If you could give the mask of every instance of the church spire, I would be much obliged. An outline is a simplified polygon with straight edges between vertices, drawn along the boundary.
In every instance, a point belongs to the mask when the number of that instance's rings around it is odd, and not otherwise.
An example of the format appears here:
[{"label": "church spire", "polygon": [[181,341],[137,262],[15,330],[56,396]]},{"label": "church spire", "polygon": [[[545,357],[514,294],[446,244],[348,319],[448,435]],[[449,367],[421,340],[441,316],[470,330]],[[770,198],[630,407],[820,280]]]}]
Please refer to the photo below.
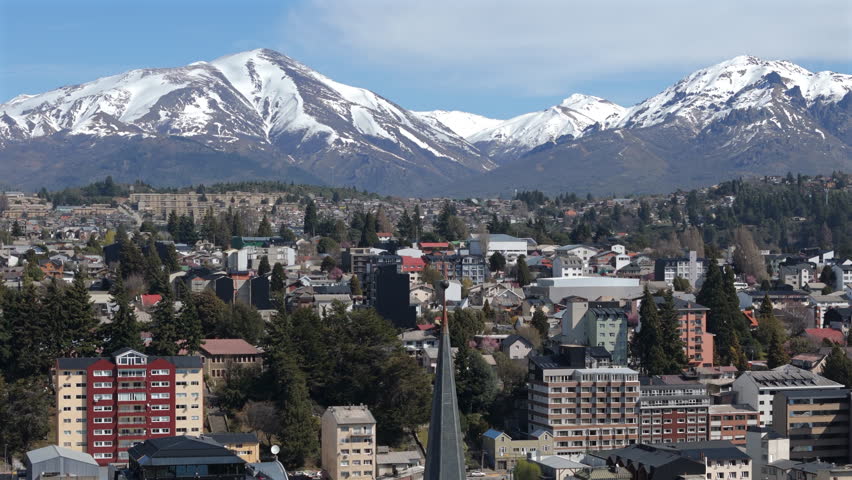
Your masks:
[{"label": "church spire", "polygon": [[444,268],[445,278],[439,283],[444,295],[443,302],[443,314],[431,413],[424,476],[424,480],[465,480],[465,465],[454,375],[454,365],[450,340],[446,299],[446,291],[449,285],[446,275],[446,262]]}]

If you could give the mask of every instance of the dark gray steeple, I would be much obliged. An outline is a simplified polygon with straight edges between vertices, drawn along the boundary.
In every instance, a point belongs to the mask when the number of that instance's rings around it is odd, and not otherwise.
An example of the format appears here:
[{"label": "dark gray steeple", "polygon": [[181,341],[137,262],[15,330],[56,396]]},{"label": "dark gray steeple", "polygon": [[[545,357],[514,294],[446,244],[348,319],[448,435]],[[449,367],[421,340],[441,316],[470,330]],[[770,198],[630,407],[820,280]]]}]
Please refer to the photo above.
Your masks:
[{"label": "dark gray steeple", "polygon": [[[445,296],[436,374],[435,378],[424,476],[424,480],[465,480],[465,464],[462,441],[454,375],[454,365],[450,340],[446,302]],[[445,278],[440,285],[445,292],[450,283]]]}]

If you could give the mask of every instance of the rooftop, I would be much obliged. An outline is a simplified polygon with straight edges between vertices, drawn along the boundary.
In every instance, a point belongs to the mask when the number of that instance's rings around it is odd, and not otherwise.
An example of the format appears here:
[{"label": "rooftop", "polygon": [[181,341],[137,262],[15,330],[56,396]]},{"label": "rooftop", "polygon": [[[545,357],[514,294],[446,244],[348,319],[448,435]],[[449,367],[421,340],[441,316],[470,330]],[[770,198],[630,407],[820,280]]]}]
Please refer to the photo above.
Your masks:
[{"label": "rooftop", "polygon": [[332,406],[327,409],[325,413],[333,416],[337,424],[375,424],[376,421],[372,414],[366,406],[362,405],[356,406]]},{"label": "rooftop", "polygon": [[204,458],[204,462],[208,464],[245,464],[243,460],[211,438],[203,436],[199,437],[185,435],[179,436],[148,439],[144,443],[133,446],[128,451],[129,456],[143,466],[178,465],[193,462],[198,462],[198,458]]},{"label": "rooftop", "polygon": [[61,457],[92,465],[96,467],[99,465],[90,454],[53,445],[50,445],[45,447],[29,451],[25,454],[30,464],[34,464],[57,457]]},{"label": "rooftop", "polygon": [[211,355],[257,355],[261,353],[258,349],[242,339],[204,339],[200,349]]},{"label": "rooftop", "polygon": [[842,385],[818,375],[791,365],[785,365],[768,371],[752,371],[744,372],[743,377],[751,378],[762,388],[783,388],[812,387],[835,388],[841,388]]}]

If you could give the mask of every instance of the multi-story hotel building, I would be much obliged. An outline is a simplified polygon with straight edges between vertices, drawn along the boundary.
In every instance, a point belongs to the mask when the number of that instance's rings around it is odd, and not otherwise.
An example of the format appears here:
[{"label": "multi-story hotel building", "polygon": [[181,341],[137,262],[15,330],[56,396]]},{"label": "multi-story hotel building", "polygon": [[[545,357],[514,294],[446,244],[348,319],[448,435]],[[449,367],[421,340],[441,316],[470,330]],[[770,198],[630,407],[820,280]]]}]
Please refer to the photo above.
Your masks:
[{"label": "multi-story hotel building", "polygon": [[747,442],[747,432],[750,427],[757,427],[759,422],[759,412],[747,405],[739,405],[720,404],[716,405],[711,405],[709,409],[709,426],[710,440],[726,440],[736,445],[744,446]]},{"label": "multi-story hotel building", "polygon": [[527,406],[529,433],[542,429],[552,433],[554,438],[554,450],[557,455],[618,448],[639,442],[639,407],[640,384],[638,372],[631,369],[603,366],[596,362],[590,362],[589,356],[575,355],[571,347],[562,346],[558,355],[530,357]]},{"label": "multi-story hotel building", "polygon": [[789,365],[783,365],[767,371],[746,371],[733,382],[732,389],[736,394],[738,403],[748,405],[759,412],[759,426],[763,427],[773,425],[773,404],[776,393],[785,391],[842,389],[843,385],[811,372]]},{"label": "multi-story hotel building", "polygon": [[641,427],[640,434],[641,442],[645,444],[696,442],[708,440],[707,419],[711,401],[706,385],[693,381],[689,381],[675,375],[663,375],[665,376],[641,377],[641,395],[639,401]]},{"label": "multi-story hotel building", "polygon": [[352,479],[371,480],[375,478],[376,466],[376,421],[372,414],[365,405],[358,406],[333,406],[328,408],[322,416],[321,429],[321,449],[322,465],[332,480]]},{"label": "multi-story hotel building", "polygon": [[89,453],[101,465],[127,462],[127,449],[148,439],[185,434],[201,435],[203,427],[203,378],[201,357],[195,356],[158,357],[145,355],[128,348],[113,353],[113,357],[58,358],[55,366],[54,379],[56,388],[57,426],[57,445]]},{"label": "multi-story hotel building", "polygon": [[774,416],[772,429],[789,438],[790,455],[789,460],[803,462],[820,461],[847,464],[850,460],[850,400],[850,389],[821,390],[812,388],[811,390],[785,391],[776,393],[773,406]]}]

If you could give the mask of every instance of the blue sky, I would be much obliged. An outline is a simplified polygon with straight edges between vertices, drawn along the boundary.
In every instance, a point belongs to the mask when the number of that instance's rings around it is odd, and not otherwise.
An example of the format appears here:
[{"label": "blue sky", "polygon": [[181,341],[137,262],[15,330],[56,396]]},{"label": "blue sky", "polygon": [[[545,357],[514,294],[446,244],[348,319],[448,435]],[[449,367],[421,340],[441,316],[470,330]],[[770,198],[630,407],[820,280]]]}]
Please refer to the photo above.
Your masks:
[{"label": "blue sky", "polygon": [[4,0],[0,2],[0,103],[22,93],[36,93],[136,68],[178,66],[239,51],[263,47],[279,50],[336,80],[370,89],[412,110],[457,109],[502,118],[544,108],[575,92],[597,95],[628,106],[654,94],[694,70],[740,54],[792,60],[811,70],[831,70],[852,74],[852,3],[844,0],[797,2],[785,0],[690,2],[670,0],[570,2],[561,0],[505,1],[497,0],[431,0],[427,2],[384,0],[223,1],[217,0],[76,1]]}]

